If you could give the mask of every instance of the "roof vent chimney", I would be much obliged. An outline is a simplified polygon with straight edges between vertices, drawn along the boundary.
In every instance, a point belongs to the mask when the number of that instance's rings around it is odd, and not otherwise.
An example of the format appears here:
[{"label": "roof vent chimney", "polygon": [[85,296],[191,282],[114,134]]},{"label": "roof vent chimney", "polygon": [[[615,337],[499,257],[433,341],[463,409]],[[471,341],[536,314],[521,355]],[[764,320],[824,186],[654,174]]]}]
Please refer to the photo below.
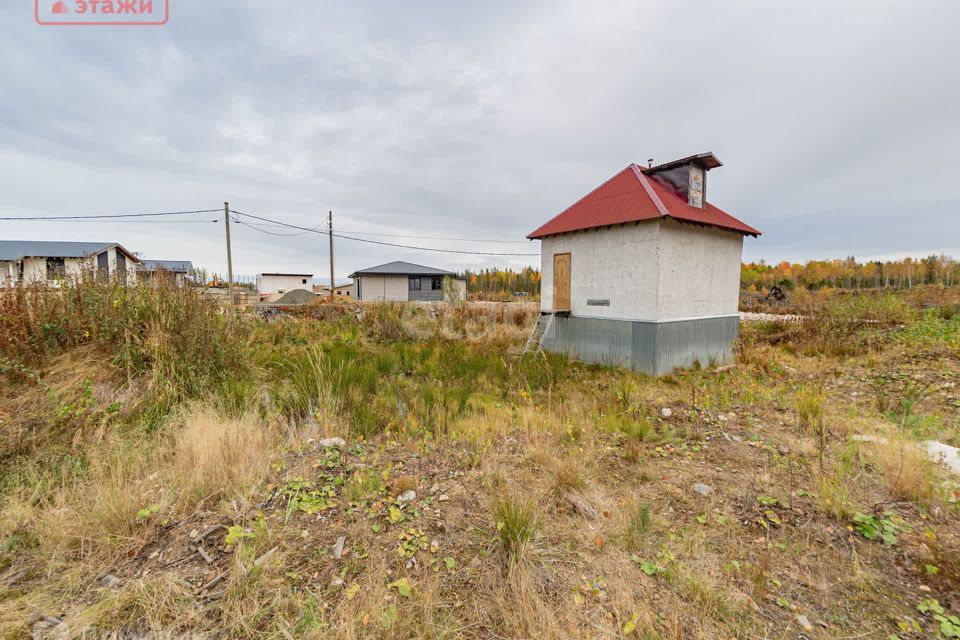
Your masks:
[{"label": "roof vent chimney", "polygon": [[648,168],[651,168],[653,165],[653,160],[655,160],[651,158],[649,159],[648,160]]},{"label": "roof vent chimney", "polygon": [[648,168],[646,172],[662,183],[666,184],[673,188],[680,197],[685,199],[690,206],[701,208],[705,208],[706,202],[706,171],[721,166],[721,162],[713,154],[708,152],[687,157]]}]

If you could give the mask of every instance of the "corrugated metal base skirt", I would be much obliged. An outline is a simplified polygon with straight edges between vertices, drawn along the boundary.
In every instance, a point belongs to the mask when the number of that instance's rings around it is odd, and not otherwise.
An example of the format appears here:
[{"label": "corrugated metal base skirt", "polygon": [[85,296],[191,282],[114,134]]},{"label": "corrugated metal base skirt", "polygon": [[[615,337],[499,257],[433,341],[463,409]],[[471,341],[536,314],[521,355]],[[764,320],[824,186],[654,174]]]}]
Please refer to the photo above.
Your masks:
[{"label": "corrugated metal base skirt", "polygon": [[738,336],[739,316],[685,320],[655,323],[651,322],[566,316],[557,316],[543,345],[544,349],[555,352],[567,353],[572,357],[586,362],[630,368],[638,372],[664,376],[679,367],[689,368],[698,363],[703,367],[731,362],[733,358],[733,346]]}]

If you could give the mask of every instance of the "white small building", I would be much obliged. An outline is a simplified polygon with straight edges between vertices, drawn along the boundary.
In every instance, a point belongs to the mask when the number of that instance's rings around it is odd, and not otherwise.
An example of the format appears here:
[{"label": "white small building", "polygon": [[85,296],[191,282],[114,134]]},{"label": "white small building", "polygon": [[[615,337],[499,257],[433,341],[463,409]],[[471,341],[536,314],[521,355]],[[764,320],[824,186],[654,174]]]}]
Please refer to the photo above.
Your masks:
[{"label": "white small building", "polygon": [[704,366],[729,361],[739,329],[738,301],[743,238],[761,233],[706,202],[706,173],[722,164],[711,152],[651,167],[632,164],[527,236],[541,241],[541,317],[542,345],[546,350],[565,352],[585,361],[629,367],[638,371],[659,375],[698,363]]},{"label": "white small building", "polygon": [[466,300],[466,281],[453,272],[426,266],[399,261],[389,263],[357,271],[348,276],[354,280],[354,298],[361,301],[440,301],[444,299],[443,284],[445,278],[450,278],[457,295],[462,300]]},{"label": "white small building", "polygon": [[64,279],[81,276],[85,271],[107,278],[120,278],[129,284],[135,283],[140,260],[118,243],[54,241],[6,241],[0,241],[0,286],[12,286],[17,284],[58,286]]},{"label": "white small building", "polygon": [[[334,285],[334,296],[341,298],[354,298],[354,287],[353,283],[342,283]],[[316,285],[313,289],[314,293],[322,297],[329,297],[330,293],[330,287],[328,283],[327,285]]]},{"label": "white small building", "polygon": [[267,296],[274,293],[285,293],[295,290],[300,289],[313,292],[313,274],[268,273],[262,273],[256,275],[256,283],[258,291],[261,296]]}]

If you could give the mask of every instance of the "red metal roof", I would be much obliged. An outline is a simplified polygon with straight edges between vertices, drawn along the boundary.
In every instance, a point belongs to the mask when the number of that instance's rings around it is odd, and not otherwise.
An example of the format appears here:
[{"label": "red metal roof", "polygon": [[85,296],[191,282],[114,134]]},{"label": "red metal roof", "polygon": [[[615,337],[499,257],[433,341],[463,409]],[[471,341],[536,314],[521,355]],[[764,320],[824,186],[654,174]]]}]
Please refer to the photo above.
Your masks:
[{"label": "red metal roof", "polygon": [[653,177],[645,174],[646,169],[635,164],[631,164],[581,199],[528,235],[529,240],[557,234],[664,217],[669,217],[682,221],[713,226],[757,237],[760,232],[709,203],[702,209],[690,205],[671,188]]}]

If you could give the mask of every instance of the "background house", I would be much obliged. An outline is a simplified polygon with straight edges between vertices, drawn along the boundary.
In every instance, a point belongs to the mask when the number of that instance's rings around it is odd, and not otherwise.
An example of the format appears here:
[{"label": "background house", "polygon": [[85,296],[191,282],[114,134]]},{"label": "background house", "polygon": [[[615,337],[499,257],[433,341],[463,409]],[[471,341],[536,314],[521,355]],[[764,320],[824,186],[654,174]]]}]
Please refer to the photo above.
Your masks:
[{"label": "background house", "polygon": [[256,283],[257,289],[261,297],[276,293],[284,293],[295,290],[300,289],[313,292],[313,274],[268,273],[262,273],[256,275]]},{"label": "background house", "polygon": [[191,276],[193,267],[191,261],[151,260],[141,260],[139,280],[147,284],[154,284],[164,281],[180,286],[184,285]]},{"label": "background house", "polygon": [[363,301],[439,301],[443,299],[443,279],[450,276],[461,299],[466,299],[466,279],[457,277],[455,272],[399,261],[389,263],[357,271],[349,276],[354,280],[354,298]]},{"label": "background house", "polygon": [[541,241],[542,281],[541,297],[543,348],[568,352],[584,360],[630,367],[641,372],[661,374],[699,362],[704,366],[729,360],[739,328],[738,301],[743,236],[758,236],[760,232],[706,202],[706,172],[722,165],[711,152],[648,168],[632,164],[528,236]]},{"label": "background house", "polygon": [[55,286],[65,278],[78,276],[85,270],[95,271],[99,276],[120,278],[131,284],[136,281],[137,270],[140,260],[118,243],[41,241],[8,241],[0,241],[0,286],[11,286],[18,283],[27,284],[44,284]]},{"label": "background house", "polygon": [[[354,298],[354,284],[352,283],[346,283],[336,284],[334,287],[334,293],[335,297],[350,298]],[[329,284],[325,285],[316,285],[312,288],[315,293],[321,296],[329,296],[330,288]]]}]

